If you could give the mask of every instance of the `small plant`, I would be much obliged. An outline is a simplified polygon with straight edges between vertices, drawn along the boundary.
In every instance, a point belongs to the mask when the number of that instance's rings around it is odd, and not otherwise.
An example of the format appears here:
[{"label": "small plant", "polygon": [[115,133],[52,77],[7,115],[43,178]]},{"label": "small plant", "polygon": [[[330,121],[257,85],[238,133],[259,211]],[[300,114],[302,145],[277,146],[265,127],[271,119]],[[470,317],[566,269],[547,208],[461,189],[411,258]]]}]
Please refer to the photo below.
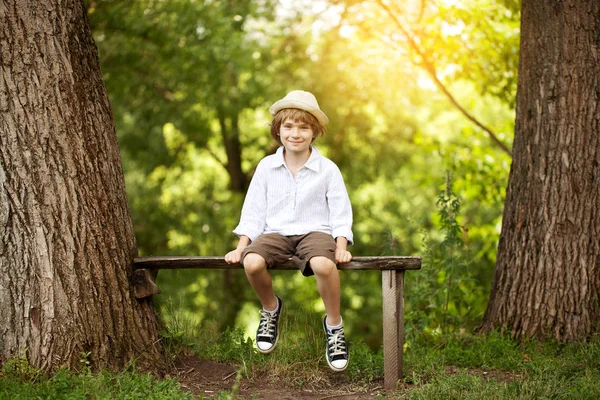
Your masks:
[{"label": "small plant", "polygon": [[354,341],[349,349],[351,362],[346,373],[350,380],[369,383],[383,376],[383,356],[382,352],[373,353],[373,351],[364,343],[360,341]]},{"label": "small plant", "polygon": [[40,371],[30,365],[30,364],[24,350],[19,356],[9,360],[4,364],[0,373],[0,378],[22,382],[35,382],[43,375]]},{"label": "small plant", "polygon": [[92,375],[91,366],[90,355],[91,357],[91,352],[83,352],[82,350],[81,354],[81,358],[79,361],[81,368],[82,374],[90,376]]},{"label": "small plant", "polygon": [[215,350],[218,350],[218,358],[224,361],[227,360],[234,360],[239,361],[245,364],[251,364],[257,353],[254,347],[252,339],[246,336],[244,330],[240,328],[228,328],[221,337]]},{"label": "small plant", "polygon": [[177,309],[170,300],[164,307],[163,328],[161,334],[167,355],[173,357],[183,350],[193,346],[192,338],[196,336],[199,328],[198,323],[178,309]]},{"label": "small plant", "polygon": [[423,242],[424,254],[422,271],[410,277],[411,281],[407,286],[407,308],[406,312],[407,328],[434,335],[449,331],[475,328],[482,314],[484,305],[482,289],[472,277],[469,266],[472,255],[466,241],[467,229],[460,223],[461,199],[453,190],[451,174],[447,173],[444,186],[439,192],[437,199],[440,235],[436,237],[424,235]]},{"label": "small plant", "polygon": [[[441,229],[444,234],[444,238],[440,244],[439,248],[442,257],[439,263],[445,279],[445,295],[443,311],[442,329],[445,329],[448,323],[450,301],[453,294],[461,295],[454,288],[457,273],[468,276],[467,263],[461,251],[465,248],[465,243],[462,236],[463,229],[459,224],[457,220],[460,213],[461,199],[452,191],[452,183],[450,173],[447,172],[445,188],[439,193],[438,198],[437,205],[439,209],[438,213],[440,217]],[[454,303],[459,303],[458,299],[454,298]]]}]

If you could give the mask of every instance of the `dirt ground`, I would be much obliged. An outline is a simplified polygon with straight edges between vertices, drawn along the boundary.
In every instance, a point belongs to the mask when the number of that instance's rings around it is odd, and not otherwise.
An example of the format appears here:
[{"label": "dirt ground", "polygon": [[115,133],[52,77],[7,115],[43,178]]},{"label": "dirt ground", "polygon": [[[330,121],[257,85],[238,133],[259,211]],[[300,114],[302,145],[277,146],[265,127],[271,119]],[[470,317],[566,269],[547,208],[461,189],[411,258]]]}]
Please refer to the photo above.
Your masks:
[{"label": "dirt ground", "polygon": [[[235,399],[270,400],[333,400],[402,399],[406,393],[416,387],[405,383],[395,392],[384,392],[383,387],[383,378],[377,380],[368,386],[353,387],[343,375],[324,370],[323,373],[328,375],[325,381],[329,382],[329,386],[304,384],[298,387],[289,387],[277,382],[272,376],[259,376],[250,381],[245,378],[240,381],[235,392]],[[231,365],[205,360],[193,355],[180,355],[174,362],[167,377],[176,378],[182,389],[207,399],[213,398],[223,391],[232,392],[237,380],[237,370]],[[477,368],[466,370],[469,374],[506,383],[523,379],[523,375],[505,371],[484,370]],[[446,366],[446,375],[451,376],[459,374],[463,369],[452,366]]]},{"label": "dirt ground", "polygon": [[[297,388],[286,387],[276,382],[270,377],[259,377],[251,381],[245,378],[241,380],[235,393],[235,399],[270,400],[290,400],[295,399],[306,400],[310,399],[329,400],[337,399],[348,400],[358,400],[390,398],[397,398],[393,396],[387,397],[383,389],[383,380],[375,382],[368,387],[352,388],[349,383],[340,380],[339,386],[326,388],[320,387],[311,387],[307,385]],[[230,365],[201,359],[196,356],[179,356],[174,363],[172,371],[169,375],[173,378],[177,379],[183,389],[189,391],[195,395],[200,395],[206,398],[213,398],[223,391],[231,391],[236,383],[236,369]]]}]

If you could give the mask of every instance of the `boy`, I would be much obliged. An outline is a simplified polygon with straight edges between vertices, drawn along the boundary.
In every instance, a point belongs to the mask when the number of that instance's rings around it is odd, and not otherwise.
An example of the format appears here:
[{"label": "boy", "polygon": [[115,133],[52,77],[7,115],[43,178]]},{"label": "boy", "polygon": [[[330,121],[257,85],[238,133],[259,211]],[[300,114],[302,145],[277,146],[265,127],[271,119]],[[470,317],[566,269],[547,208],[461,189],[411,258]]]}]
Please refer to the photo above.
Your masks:
[{"label": "boy", "polygon": [[257,349],[262,353],[270,353],[276,347],[279,334],[278,324],[282,308],[282,301],[273,291],[271,278],[267,269],[274,264],[286,261],[291,258],[305,276],[315,275],[317,287],[326,309],[323,325],[326,336],[326,359],[331,369],[338,372],[346,369],[349,360],[340,311],[340,282],[336,263],[351,262],[352,256],[346,247],[353,242],[352,225],[352,209],[342,176],[337,166],[311,145],[318,135],[323,135],[329,118],[321,111],[314,94],[296,89],[274,104],[269,110],[273,118],[271,125],[271,136],[281,145],[275,154],[265,157],[258,165],[245,199],[239,224],[233,232],[240,238],[237,248],[226,255],[225,260],[229,263],[242,262],[248,279],[262,303],[261,319],[256,336]]}]

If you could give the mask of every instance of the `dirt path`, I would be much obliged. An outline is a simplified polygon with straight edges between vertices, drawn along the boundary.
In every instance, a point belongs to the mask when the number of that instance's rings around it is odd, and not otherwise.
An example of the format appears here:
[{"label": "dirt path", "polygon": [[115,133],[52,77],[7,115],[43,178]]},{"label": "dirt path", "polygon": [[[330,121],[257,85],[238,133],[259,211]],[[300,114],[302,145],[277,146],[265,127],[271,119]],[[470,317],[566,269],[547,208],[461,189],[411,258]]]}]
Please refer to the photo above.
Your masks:
[{"label": "dirt path", "polygon": [[[252,381],[242,379],[236,392],[236,398],[243,399],[287,400],[298,399],[305,400],[309,399],[332,400],[336,399],[347,400],[358,400],[386,398],[383,388],[383,380],[375,382],[368,387],[353,388],[351,384],[340,381],[338,386],[329,388],[304,386],[296,388],[284,387],[270,378],[258,376]],[[213,398],[223,391],[230,392],[236,383],[236,370],[230,365],[201,359],[196,356],[182,356],[175,361],[171,376],[177,379],[183,389],[206,398]]]}]

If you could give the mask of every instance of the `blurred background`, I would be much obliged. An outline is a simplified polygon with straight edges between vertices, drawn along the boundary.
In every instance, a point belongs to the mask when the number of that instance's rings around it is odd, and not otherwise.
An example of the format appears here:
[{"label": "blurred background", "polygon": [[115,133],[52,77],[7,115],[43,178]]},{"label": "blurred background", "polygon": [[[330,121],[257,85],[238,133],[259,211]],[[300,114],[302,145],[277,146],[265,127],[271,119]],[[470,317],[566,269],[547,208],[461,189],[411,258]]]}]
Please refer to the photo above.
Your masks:
[{"label": "blurred background", "polygon": [[[511,159],[519,41],[519,3],[515,0],[386,0],[309,1],[305,0],[170,0],[86,1],[106,87],[113,108],[127,188],[140,255],[223,255],[235,247],[238,238],[230,232],[238,223],[244,195],[258,161],[277,148],[270,136],[268,107],[292,89],[312,91],[330,120],[327,133],[314,144],[341,169],[353,204],[355,244],[349,249],[355,256],[422,255],[423,269],[406,273],[406,331],[439,332],[476,329],[483,316],[490,292],[504,199]],[[232,327],[244,328],[250,337],[259,321],[258,302],[242,271],[162,270],[157,279],[163,293],[154,298],[166,326],[175,318],[186,318],[200,332],[221,332]],[[381,273],[366,271],[342,271],[342,311],[348,336],[377,349],[382,345]],[[305,320],[307,315],[318,326],[324,310],[313,279],[292,271],[273,271],[275,290],[286,304],[286,318]]]}]

